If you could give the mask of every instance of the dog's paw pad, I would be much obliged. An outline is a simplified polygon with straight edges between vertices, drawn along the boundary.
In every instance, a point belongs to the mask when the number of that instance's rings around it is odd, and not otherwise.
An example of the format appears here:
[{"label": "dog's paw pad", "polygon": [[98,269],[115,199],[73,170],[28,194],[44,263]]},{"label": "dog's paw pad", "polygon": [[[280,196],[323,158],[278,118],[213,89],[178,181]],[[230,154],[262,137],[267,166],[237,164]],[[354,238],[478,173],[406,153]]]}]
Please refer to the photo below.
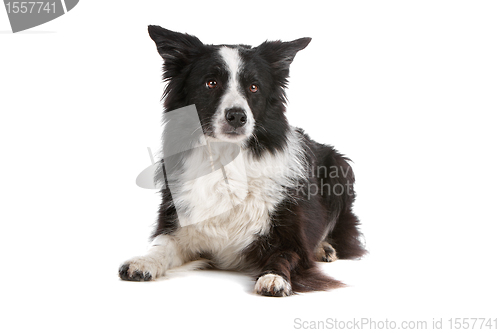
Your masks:
[{"label": "dog's paw pad", "polygon": [[319,261],[328,262],[332,262],[337,260],[336,252],[332,245],[325,241],[324,241],[319,244],[319,245],[316,251],[316,259]]},{"label": "dog's paw pad", "polygon": [[153,277],[151,273],[149,271],[145,271],[135,268],[133,264],[129,263],[124,263],[119,269],[119,276],[122,280],[129,281],[151,281]]},{"label": "dog's paw pad", "polygon": [[279,297],[288,296],[292,294],[292,289],[290,283],[280,276],[275,274],[265,274],[258,279],[255,285],[254,289],[256,293],[265,296],[274,296]]}]

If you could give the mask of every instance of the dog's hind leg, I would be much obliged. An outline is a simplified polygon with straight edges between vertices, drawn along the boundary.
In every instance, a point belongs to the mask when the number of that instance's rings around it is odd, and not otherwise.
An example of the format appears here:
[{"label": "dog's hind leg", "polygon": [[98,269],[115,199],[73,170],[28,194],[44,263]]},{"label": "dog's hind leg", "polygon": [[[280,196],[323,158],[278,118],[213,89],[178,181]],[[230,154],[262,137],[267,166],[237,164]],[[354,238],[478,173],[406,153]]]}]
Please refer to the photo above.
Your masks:
[{"label": "dog's hind leg", "polygon": [[180,266],[187,262],[188,258],[182,254],[175,238],[169,235],[159,235],[154,240],[146,255],[135,257],[124,262],[119,269],[119,275],[122,280],[133,281],[149,281],[160,277],[164,275],[168,269]]},{"label": "dog's hind leg", "polygon": [[337,260],[336,251],[328,241],[322,241],[318,246],[315,252],[315,257],[317,261],[328,262],[332,262]]},{"label": "dog's hind leg", "polygon": [[336,256],[340,259],[353,259],[361,257],[367,253],[360,239],[362,235],[358,228],[359,224],[360,224],[358,218],[354,215],[350,209],[346,209],[340,214],[332,231],[327,236],[326,240],[336,251]]}]

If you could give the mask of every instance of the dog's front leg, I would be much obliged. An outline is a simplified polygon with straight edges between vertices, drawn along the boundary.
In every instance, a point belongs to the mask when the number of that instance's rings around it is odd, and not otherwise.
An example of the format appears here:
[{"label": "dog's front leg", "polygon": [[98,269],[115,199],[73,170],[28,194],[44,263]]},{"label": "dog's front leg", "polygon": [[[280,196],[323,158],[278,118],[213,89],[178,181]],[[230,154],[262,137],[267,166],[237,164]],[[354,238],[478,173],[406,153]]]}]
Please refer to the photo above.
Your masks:
[{"label": "dog's front leg", "polygon": [[119,269],[119,275],[122,280],[133,281],[148,281],[163,276],[168,269],[182,265],[187,261],[180,251],[177,241],[173,236],[167,235],[159,235],[154,240],[146,255],[135,257],[124,262]]},{"label": "dog's front leg", "polygon": [[291,271],[296,267],[299,260],[299,256],[294,250],[276,250],[267,260],[255,285],[254,291],[260,295],[269,296],[288,296],[292,294],[291,279]]}]

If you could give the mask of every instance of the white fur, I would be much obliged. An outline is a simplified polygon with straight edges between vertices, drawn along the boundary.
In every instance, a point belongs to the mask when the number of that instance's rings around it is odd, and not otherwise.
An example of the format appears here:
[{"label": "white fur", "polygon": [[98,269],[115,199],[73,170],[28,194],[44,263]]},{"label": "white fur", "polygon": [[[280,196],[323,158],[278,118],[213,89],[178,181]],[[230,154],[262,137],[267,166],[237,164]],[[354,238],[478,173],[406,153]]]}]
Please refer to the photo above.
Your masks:
[{"label": "white fur", "polygon": [[124,264],[129,264],[128,274],[132,275],[134,271],[139,271],[144,273],[149,272],[153,279],[163,276],[168,269],[180,266],[188,260],[180,251],[176,240],[171,235],[158,235],[151,245],[146,255],[135,257],[126,261]]},{"label": "white fur", "polygon": [[214,130],[216,137],[223,138],[227,141],[240,141],[242,138],[237,138],[233,139],[224,135],[222,132],[221,127],[226,121],[225,116],[225,111],[230,108],[237,107],[241,108],[244,110],[247,117],[247,122],[244,126],[245,130],[244,135],[247,139],[252,134],[255,123],[255,119],[246,99],[240,92],[242,88],[239,83],[238,76],[242,62],[237,48],[223,47],[218,51],[224,62],[229,74],[228,86],[214,115]]},{"label": "white fur", "polygon": [[[266,153],[259,159],[254,158],[250,152],[243,148],[237,158],[224,167],[227,180],[223,177],[221,169],[199,178],[194,177],[198,171],[209,159],[205,155],[208,150],[198,150],[187,158],[178,182],[175,206],[180,218],[187,220],[180,228],[170,235],[176,244],[180,258],[179,265],[185,260],[195,260],[201,252],[210,254],[216,266],[225,269],[243,269],[241,252],[258,236],[267,233],[270,227],[270,216],[277,205],[285,197],[284,186],[294,186],[294,182],[303,177],[305,173],[303,160],[304,154],[299,136],[293,127],[287,136],[287,147],[281,152],[274,154]],[[212,151],[212,161],[217,163],[224,151]],[[217,140],[208,139],[212,143]]]},{"label": "white fur", "polygon": [[255,284],[254,291],[259,294],[268,293],[273,293],[283,291],[283,296],[287,296],[291,294],[292,290],[290,283],[280,276],[275,274],[267,274],[260,277]]}]

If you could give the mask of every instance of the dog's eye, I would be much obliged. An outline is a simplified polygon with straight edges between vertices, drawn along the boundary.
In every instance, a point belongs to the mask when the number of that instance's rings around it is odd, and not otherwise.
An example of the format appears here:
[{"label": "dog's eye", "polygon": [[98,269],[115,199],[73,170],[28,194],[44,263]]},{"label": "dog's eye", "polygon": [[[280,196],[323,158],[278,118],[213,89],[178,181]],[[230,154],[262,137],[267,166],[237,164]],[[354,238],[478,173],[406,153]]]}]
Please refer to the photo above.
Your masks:
[{"label": "dog's eye", "polygon": [[217,86],[217,81],[215,80],[210,80],[206,82],[206,84],[207,88],[212,89],[216,88]]},{"label": "dog's eye", "polygon": [[251,86],[250,84],[249,90],[253,93],[257,92],[259,88],[257,85],[253,84]]}]

